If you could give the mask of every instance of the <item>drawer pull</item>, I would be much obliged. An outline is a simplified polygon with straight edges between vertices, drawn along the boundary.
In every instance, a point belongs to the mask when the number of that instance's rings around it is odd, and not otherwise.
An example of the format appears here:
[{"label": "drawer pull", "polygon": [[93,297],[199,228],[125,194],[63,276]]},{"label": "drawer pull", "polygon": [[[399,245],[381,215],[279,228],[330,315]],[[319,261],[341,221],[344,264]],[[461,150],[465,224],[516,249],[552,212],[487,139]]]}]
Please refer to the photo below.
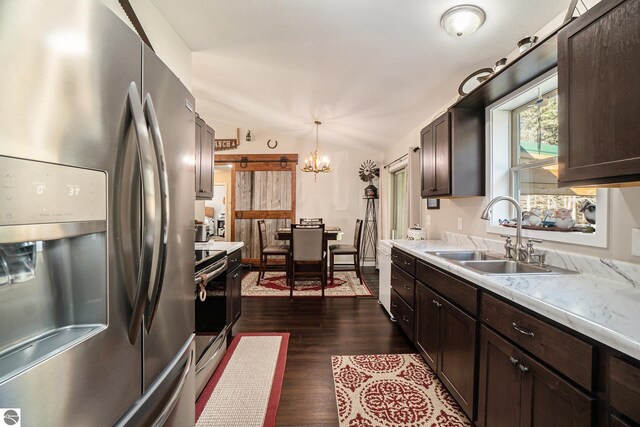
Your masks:
[{"label": "drawer pull", "polygon": [[518,367],[522,374],[525,374],[529,372],[529,368],[521,364],[519,364]]},{"label": "drawer pull", "polygon": [[399,257],[395,254],[393,254],[392,257],[396,259]]},{"label": "drawer pull", "polygon": [[432,300],[433,304],[437,306],[437,307],[441,307],[443,305],[436,300]]},{"label": "drawer pull", "polygon": [[407,265],[411,265],[411,262],[405,261],[404,260],[404,264]]},{"label": "drawer pull", "polygon": [[532,332],[521,328],[516,324],[518,323],[513,322],[512,325],[515,330],[520,333],[524,335],[528,336],[533,339],[535,336],[536,335]]},{"label": "drawer pull", "polygon": [[392,279],[396,280],[399,278],[395,275],[392,275]]},{"label": "drawer pull", "polygon": [[409,286],[406,284],[403,285],[404,289],[410,290],[410,286]]},{"label": "drawer pull", "polygon": [[395,303],[391,303],[391,305],[393,308],[397,308],[397,304]]},{"label": "drawer pull", "polygon": [[404,321],[408,323],[410,320],[404,315],[403,314],[402,318]]},{"label": "drawer pull", "polygon": [[517,366],[519,362],[519,360],[513,357],[509,357],[509,359],[510,363],[514,366]]}]

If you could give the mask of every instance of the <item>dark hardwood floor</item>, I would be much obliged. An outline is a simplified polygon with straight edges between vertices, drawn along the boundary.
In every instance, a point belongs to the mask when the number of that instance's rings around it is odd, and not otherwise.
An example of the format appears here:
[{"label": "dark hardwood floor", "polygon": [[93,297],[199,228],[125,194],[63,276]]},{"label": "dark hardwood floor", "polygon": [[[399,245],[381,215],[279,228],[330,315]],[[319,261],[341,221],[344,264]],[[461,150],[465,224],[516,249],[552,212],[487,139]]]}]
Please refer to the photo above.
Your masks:
[{"label": "dark hardwood floor", "polygon": [[246,332],[289,332],[290,336],[283,387],[277,418],[277,426],[336,426],[338,422],[330,357],[334,355],[378,354],[391,353],[413,353],[417,351],[395,323],[391,322],[383,307],[378,304],[378,273],[372,266],[364,269],[364,276],[375,297],[359,298],[308,298],[291,301],[287,298],[242,298],[242,316],[233,329],[233,333]]}]

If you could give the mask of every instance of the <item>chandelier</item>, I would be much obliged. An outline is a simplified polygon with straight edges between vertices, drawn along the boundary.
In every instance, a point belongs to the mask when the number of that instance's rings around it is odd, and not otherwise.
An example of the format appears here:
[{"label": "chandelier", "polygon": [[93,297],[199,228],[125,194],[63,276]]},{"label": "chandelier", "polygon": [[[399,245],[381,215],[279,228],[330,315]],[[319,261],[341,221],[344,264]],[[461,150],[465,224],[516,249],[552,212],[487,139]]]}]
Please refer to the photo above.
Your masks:
[{"label": "chandelier", "polygon": [[331,172],[332,170],[328,157],[322,155],[322,151],[318,147],[318,133],[319,125],[321,125],[321,121],[315,121],[316,127],[316,142],[315,151],[311,153],[309,157],[304,160],[304,165],[300,169],[304,172],[309,172],[314,173],[314,183],[316,180],[318,173],[324,173]]}]

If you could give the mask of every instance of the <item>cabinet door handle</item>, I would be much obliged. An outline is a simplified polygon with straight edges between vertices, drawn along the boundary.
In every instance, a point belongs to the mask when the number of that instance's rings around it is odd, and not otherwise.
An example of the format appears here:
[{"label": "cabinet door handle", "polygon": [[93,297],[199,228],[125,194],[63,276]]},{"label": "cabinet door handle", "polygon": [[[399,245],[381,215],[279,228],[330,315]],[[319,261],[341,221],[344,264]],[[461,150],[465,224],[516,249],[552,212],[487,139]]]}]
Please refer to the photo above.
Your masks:
[{"label": "cabinet door handle", "polygon": [[392,274],[392,279],[396,280],[399,278],[397,276],[393,275]]},{"label": "cabinet door handle", "polygon": [[512,322],[512,327],[518,332],[524,335],[528,336],[533,339],[535,336],[535,335],[532,331],[528,331],[518,326],[516,322]]},{"label": "cabinet door handle", "polygon": [[238,277],[239,274],[237,273],[235,273],[233,277],[234,279]]},{"label": "cabinet door handle", "polygon": [[522,374],[525,374],[529,372],[529,368],[521,364],[519,364],[518,367]]},{"label": "cabinet door handle", "polygon": [[411,265],[411,263],[406,261],[404,261],[404,264],[407,265]]},{"label": "cabinet door handle", "polygon": [[509,359],[510,362],[513,366],[517,366],[519,364],[519,360],[515,358],[510,356]]},{"label": "cabinet door handle", "polygon": [[391,256],[395,259],[396,259],[399,257],[395,254],[394,254]]},{"label": "cabinet door handle", "polygon": [[437,307],[441,307],[442,304],[440,303],[436,300],[432,300],[433,304],[437,306]]},{"label": "cabinet door handle", "polygon": [[404,321],[408,323],[409,321],[409,319],[404,315],[403,314],[402,318]]},{"label": "cabinet door handle", "polygon": [[404,289],[410,290],[410,286],[406,284],[403,285]]},{"label": "cabinet door handle", "polygon": [[391,303],[391,305],[393,308],[397,308],[397,304],[395,303]]}]

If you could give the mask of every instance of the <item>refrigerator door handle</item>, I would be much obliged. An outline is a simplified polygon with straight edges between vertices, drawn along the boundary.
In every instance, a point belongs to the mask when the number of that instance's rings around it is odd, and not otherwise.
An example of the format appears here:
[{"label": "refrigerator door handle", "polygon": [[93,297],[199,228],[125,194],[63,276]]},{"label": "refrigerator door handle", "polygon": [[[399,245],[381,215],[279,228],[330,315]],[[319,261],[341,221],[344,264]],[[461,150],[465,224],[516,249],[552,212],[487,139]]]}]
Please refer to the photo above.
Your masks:
[{"label": "refrigerator door handle", "polygon": [[158,260],[154,277],[153,291],[145,318],[145,325],[147,332],[150,331],[157,309],[163,286],[166,264],[170,207],[169,187],[167,170],[163,142],[156,113],[150,93],[146,93],[143,106],[145,119],[151,134],[151,139],[156,159],[156,170],[158,174],[160,188],[161,208],[161,217],[160,240],[158,251]]},{"label": "refrigerator door handle", "polygon": [[182,373],[178,384],[174,390],[169,400],[156,419],[151,425],[153,427],[160,427],[164,425],[166,421],[173,411],[181,395],[191,368],[193,361],[194,350],[189,351],[189,356],[184,369]]},{"label": "refrigerator door handle", "polygon": [[132,118],[134,130],[137,138],[137,145],[141,178],[142,201],[141,208],[141,218],[142,240],[135,296],[132,315],[129,326],[128,334],[130,343],[135,344],[140,329],[146,303],[153,264],[153,257],[156,222],[156,211],[155,207],[156,191],[153,157],[150,145],[148,132],[145,122],[143,109],[135,82],[131,82],[128,91],[128,103]]}]

